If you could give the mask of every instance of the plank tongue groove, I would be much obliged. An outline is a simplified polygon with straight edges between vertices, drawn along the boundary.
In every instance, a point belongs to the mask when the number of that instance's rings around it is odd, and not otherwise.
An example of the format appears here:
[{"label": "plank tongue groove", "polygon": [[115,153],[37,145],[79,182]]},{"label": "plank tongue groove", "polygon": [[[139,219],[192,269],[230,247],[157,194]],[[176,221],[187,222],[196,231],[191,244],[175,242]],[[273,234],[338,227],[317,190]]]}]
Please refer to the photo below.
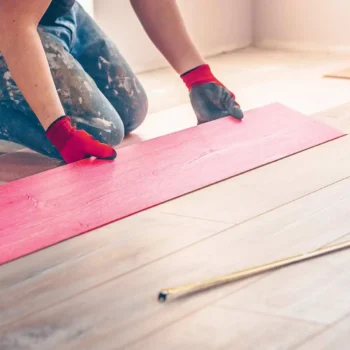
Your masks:
[{"label": "plank tongue groove", "polygon": [[7,184],[0,187],[0,264],[5,263],[44,248],[118,220],[191,192],[315,146],[340,137],[345,134],[279,104],[273,104],[247,112],[244,121],[239,122],[231,118],[226,118],[120,149],[116,161],[87,160],[55,169]]}]

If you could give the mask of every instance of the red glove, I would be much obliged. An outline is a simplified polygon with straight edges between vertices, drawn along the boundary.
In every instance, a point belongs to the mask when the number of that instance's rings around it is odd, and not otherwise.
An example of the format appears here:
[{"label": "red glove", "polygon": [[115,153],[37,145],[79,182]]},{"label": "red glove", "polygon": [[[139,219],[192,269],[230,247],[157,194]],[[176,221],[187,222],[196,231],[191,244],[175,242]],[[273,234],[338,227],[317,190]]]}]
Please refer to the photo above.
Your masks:
[{"label": "red glove", "polygon": [[111,147],[96,140],[89,134],[82,130],[78,130],[72,126],[70,117],[64,116],[55,121],[49,128],[46,133],[46,135],[51,142],[57,149],[66,163],[72,163],[86,158],[93,157],[101,159],[111,160],[115,159],[117,155],[115,150]]},{"label": "red glove", "polygon": [[190,99],[198,120],[199,124],[229,116],[239,120],[243,118],[243,113],[238,103],[237,103],[235,95],[222,84],[212,73],[209,65],[203,64],[181,75],[182,79],[190,91]]}]

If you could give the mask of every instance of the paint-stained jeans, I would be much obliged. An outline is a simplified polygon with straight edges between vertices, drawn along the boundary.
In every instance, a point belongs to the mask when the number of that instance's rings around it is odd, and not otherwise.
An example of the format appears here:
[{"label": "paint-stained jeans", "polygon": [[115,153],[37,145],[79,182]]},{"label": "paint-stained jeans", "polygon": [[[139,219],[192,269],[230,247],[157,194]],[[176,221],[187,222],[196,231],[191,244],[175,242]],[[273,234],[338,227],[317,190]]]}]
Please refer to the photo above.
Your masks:
[{"label": "paint-stained jeans", "polygon": [[[114,45],[106,36],[89,15],[76,3],[70,12],[57,20],[55,26],[39,26],[39,33],[46,53],[57,90],[67,115],[71,116],[73,122],[79,129],[83,129],[100,141],[114,146],[120,143],[125,136],[141,124],[146,116],[148,105],[145,91],[125,60]],[[41,125],[14,82],[2,56],[0,56],[0,139],[6,140],[21,144],[40,153],[59,158],[58,152],[49,142]]]}]

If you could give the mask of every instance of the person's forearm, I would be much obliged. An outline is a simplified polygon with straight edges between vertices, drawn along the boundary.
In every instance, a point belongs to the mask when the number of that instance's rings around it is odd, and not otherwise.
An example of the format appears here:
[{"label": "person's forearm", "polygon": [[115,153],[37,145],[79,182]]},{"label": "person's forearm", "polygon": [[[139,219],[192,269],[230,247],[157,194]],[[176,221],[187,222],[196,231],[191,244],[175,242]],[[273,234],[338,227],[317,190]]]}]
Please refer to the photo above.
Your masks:
[{"label": "person's forearm", "polygon": [[52,124],[52,122],[64,114],[64,111],[57,92],[50,70],[49,66],[39,35],[35,26],[31,26],[16,30],[13,25],[12,32],[9,28],[5,35],[5,39],[0,46],[0,50],[4,56],[12,77],[28,103],[31,107],[43,126],[45,130]]},{"label": "person's forearm", "polygon": [[204,63],[204,60],[199,53],[192,41],[187,31],[176,2],[176,0],[131,0],[132,5],[145,30],[152,41],[176,71],[181,74]]},{"label": "person's forearm", "polygon": [[37,26],[41,17],[46,10],[51,1],[49,0],[33,0],[26,2],[22,2],[22,0],[3,0],[0,4],[0,50],[4,57],[12,77],[26,100],[31,107],[43,126],[45,130],[58,118],[65,114],[57,92],[41,40],[37,30]]}]

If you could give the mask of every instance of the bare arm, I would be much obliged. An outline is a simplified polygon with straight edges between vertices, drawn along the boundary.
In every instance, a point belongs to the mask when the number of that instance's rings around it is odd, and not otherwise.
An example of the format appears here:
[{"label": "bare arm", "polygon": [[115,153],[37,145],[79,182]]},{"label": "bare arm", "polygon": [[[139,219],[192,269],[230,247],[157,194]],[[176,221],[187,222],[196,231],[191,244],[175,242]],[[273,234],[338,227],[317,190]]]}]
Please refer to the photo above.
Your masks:
[{"label": "bare arm", "polygon": [[206,64],[191,40],[181,16],[176,0],[130,0],[133,7],[149,37],[175,70],[181,75],[182,79],[190,91],[190,99],[198,120],[199,124],[228,116],[238,119],[243,119],[243,113],[239,105],[236,101],[235,95],[229,90],[215,77],[211,71],[210,66]]},{"label": "bare arm", "polygon": [[45,129],[45,130],[59,117],[65,114],[56,89],[50,70],[48,63],[37,29],[38,24],[42,16],[50,4],[51,0],[0,0],[0,50],[4,56],[12,76],[17,85]]},{"label": "bare arm", "polygon": [[152,41],[176,71],[181,74],[204,63],[203,59],[195,47],[189,36],[177,5],[176,0],[130,0],[133,7],[145,30]]}]

